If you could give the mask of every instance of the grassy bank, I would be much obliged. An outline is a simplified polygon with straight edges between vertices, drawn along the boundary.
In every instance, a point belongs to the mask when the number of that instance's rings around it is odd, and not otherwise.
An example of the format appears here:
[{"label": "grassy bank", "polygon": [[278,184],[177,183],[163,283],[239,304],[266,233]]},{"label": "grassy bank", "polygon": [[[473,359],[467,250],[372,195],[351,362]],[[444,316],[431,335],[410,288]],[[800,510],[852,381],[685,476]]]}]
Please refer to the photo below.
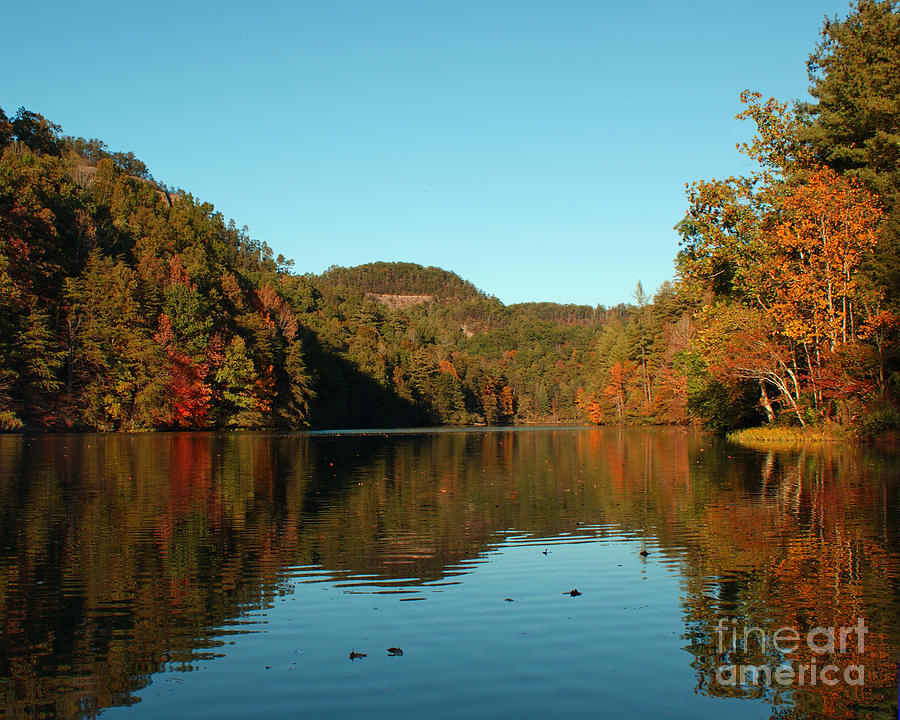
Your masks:
[{"label": "grassy bank", "polygon": [[748,428],[728,433],[727,438],[731,442],[742,443],[824,443],[850,440],[855,438],[839,427],[828,426],[813,428],[789,427],[758,427]]}]

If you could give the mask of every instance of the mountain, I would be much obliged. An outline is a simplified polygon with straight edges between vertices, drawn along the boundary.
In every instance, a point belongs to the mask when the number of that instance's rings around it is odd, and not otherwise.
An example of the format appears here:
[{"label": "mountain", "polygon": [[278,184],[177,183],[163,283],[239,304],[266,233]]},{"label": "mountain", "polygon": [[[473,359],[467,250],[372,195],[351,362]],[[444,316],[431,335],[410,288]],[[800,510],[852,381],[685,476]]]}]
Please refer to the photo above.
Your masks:
[{"label": "mountain", "polygon": [[397,296],[420,297],[445,302],[487,297],[484,293],[455,273],[436,267],[403,262],[375,262],[348,268],[333,266],[315,280],[322,284],[336,284],[354,287],[376,296]]}]

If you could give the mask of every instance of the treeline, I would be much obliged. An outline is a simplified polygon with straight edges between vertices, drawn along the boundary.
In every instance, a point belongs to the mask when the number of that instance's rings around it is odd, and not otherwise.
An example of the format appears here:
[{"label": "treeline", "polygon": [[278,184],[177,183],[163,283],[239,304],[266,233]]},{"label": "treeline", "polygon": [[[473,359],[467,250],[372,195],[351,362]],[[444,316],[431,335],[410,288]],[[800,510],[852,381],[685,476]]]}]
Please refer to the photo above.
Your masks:
[{"label": "treeline", "polygon": [[808,64],[812,102],[790,105],[746,91],[741,97],[746,109],[737,117],[753,121],[758,129],[754,138],[738,147],[756,166],[749,175],[695,183],[688,188],[689,209],[678,228],[684,241],[676,263],[682,290],[704,298],[696,319],[698,338],[685,356],[692,407],[706,422],[727,425],[744,422],[741,413],[751,406],[769,422],[790,421],[800,425],[833,421],[870,432],[898,423],[894,400],[900,390],[898,331],[900,327],[900,45],[900,3],[859,0],[847,18],[826,20]]},{"label": "treeline", "polygon": [[506,306],[449,271],[402,262],[330,269],[320,276],[295,274],[290,262],[194,197],[159,185],[133,153],[111,152],[101,141],[66,137],[58,126],[24,107],[11,119],[0,112],[0,428],[97,429],[305,427],[540,422],[643,423],[701,423],[717,431],[765,422],[804,425],[834,422],[872,432],[897,421],[895,401],[900,390],[900,202],[900,15],[894,2],[860,2],[845,20],[828,20],[809,63],[813,103],[790,105],[746,92],[741,117],[755,122],[758,134],[741,148],[757,167],[749,176],[698,182],[688,187],[689,210],[677,227],[683,239],[675,279],[649,298],[638,282],[632,302],[612,308],[535,303]]},{"label": "treeline", "polygon": [[745,108],[737,117],[755,123],[756,134],[738,147],[755,167],[750,174],[688,185],[689,210],[676,228],[683,239],[676,261],[677,281],[671,293],[665,288],[648,306],[641,293],[619,333],[605,326],[595,347],[598,367],[578,399],[593,421],[646,419],[676,421],[686,415],[713,429],[724,430],[766,422],[804,426],[834,423],[867,436],[898,424],[896,401],[900,388],[900,10],[898,2],[860,0],[845,19],[827,19],[808,64],[812,102],[788,104],[747,91],[740,96]]},{"label": "treeline", "polygon": [[[159,185],[131,154],[112,153],[99,141],[65,137],[57,125],[24,108],[10,121],[2,115],[3,149],[0,170],[0,423],[5,431],[26,428],[111,430],[396,425],[583,421],[577,401],[579,389],[588,382],[596,333],[610,320],[622,326],[631,310],[533,303],[507,307],[449,271],[403,263],[377,263],[356,268],[332,268],[320,277],[293,274],[290,263],[221,217],[211,205]],[[376,298],[383,295],[423,295],[431,301],[393,310]]]},{"label": "treeline", "polygon": [[459,300],[484,297],[484,294],[469,282],[464,280],[454,273],[435,267],[423,267],[417,264],[400,262],[376,262],[367,265],[349,268],[332,266],[319,279],[320,283],[332,283],[354,287],[373,294],[427,295],[444,300]]}]

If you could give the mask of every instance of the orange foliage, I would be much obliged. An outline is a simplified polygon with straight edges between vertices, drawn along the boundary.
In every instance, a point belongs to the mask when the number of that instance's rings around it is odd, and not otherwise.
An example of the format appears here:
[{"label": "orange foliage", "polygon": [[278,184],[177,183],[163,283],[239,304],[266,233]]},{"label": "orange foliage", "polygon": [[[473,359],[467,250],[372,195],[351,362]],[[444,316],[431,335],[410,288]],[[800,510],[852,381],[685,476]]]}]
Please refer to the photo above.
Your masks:
[{"label": "orange foliage", "polygon": [[586,393],[582,387],[579,387],[576,393],[576,405],[584,414],[591,423],[599,425],[604,423],[604,415],[600,401],[593,393]]},{"label": "orange foliage", "polygon": [[512,390],[507,384],[505,378],[494,376],[487,376],[484,381],[480,391],[480,397],[485,419],[487,423],[506,422],[515,415],[515,397]]},{"label": "orange foliage", "polygon": [[844,178],[827,168],[819,168],[809,173],[806,183],[799,186],[786,198],[783,207],[784,217],[769,238],[771,249],[767,264],[759,269],[768,278],[774,301],[769,309],[786,336],[795,340],[817,344],[826,339],[831,349],[855,337],[859,322],[854,320],[854,312],[858,313],[862,298],[855,271],[874,250],[883,215],[874,197],[863,189],[855,178]]},{"label": "orange foliage", "polygon": [[274,401],[275,389],[274,366],[270,364],[257,380],[254,384],[254,398],[257,410],[262,413],[267,413],[271,411]]},{"label": "orange foliage", "polygon": [[299,325],[296,316],[288,304],[271,285],[267,283],[254,292],[257,311],[270,332],[274,332],[276,327],[288,341],[294,340],[299,330]]},{"label": "orange foliage", "polygon": [[442,373],[446,373],[451,375],[458,380],[460,380],[456,369],[452,362],[448,360],[442,360],[438,362],[438,370]]},{"label": "orange foliage", "polygon": [[194,287],[190,280],[188,273],[181,260],[181,256],[175,253],[171,258],[169,264],[169,281],[171,285],[184,285],[190,287]]},{"label": "orange foliage", "polygon": [[626,405],[628,398],[628,387],[630,382],[634,376],[636,371],[636,366],[630,361],[618,362],[609,370],[609,382],[603,389],[604,394],[612,400],[616,410],[617,419],[622,420],[625,416]]}]

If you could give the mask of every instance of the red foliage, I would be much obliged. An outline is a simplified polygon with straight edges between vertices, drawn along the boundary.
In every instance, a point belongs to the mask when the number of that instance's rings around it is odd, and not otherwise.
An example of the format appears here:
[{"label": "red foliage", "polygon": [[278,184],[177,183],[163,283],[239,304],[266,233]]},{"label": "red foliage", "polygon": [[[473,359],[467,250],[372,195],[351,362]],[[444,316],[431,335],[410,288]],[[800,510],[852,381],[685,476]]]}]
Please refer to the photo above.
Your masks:
[{"label": "red foliage", "polygon": [[172,406],[172,424],[182,428],[197,428],[206,426],[208,420],[212,393],[205,381],[207,367],[195,363],[190,357],[174,350],[169,351],[169,382]]}]

